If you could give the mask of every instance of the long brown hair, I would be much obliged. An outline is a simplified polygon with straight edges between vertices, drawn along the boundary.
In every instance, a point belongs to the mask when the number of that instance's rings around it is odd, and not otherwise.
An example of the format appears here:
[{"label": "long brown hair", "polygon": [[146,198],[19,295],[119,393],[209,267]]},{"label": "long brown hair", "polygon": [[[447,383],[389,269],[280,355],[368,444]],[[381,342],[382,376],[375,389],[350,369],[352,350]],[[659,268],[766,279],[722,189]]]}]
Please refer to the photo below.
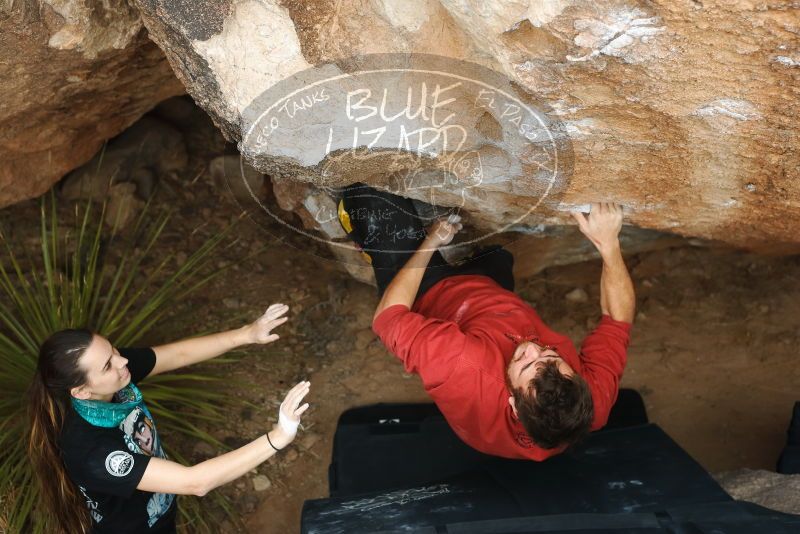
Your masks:
[{"label": "long brown hair", "polygon": [[83,329],[70,329],[57,332],[49,337],[40,348],[37,369],[29,391],[29,431],[28,452],[38,479],[43,503],[47,506],[58,524],[63,531],[69,533],[87,533],[92,526],[85,500],[74,483],[68,477],[58,443],[66,415],[69,409],[70,389],[84,384],[86,380],[85,371],[78,366],[79,360],[91,343],[94,332]]}]

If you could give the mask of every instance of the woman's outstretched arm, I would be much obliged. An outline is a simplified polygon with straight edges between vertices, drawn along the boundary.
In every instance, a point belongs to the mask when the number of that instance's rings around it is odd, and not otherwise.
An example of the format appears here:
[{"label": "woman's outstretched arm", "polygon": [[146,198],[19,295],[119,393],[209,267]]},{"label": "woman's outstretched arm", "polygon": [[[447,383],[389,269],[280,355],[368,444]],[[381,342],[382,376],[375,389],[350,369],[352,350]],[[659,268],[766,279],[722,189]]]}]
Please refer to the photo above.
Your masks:
[{"label": "woman's outstretched arm", "polygon": [[150,376],[187,366],[213,358],[238,347],[249,344],[263,344],[270,343],[279,339],[279,335],[270,333],[275,328],[289,320],[284,315],[289,309],[287,305],[281,304],[272,304],[261,317],[252,323],[240,328],[199,337],[190,338],[159,346],[153,347],[156,357],[156,362]]},{"label": "woman's outstretched arm", "polygon": [[290,390],[280,407],[279,422],[270,432],[259,437],[248,444],[227,453],[192,466],[184,466],[175,462],[158,458],[151,458],[137,487],[140,491],[202,496],[214,489],[243,475],[265,461],[277,452],[275,448],[282,449],[291,443],[295,437],[302,413],[308,408],[308,404],[299,405],[309,390],[310,382],[301,382]]}]

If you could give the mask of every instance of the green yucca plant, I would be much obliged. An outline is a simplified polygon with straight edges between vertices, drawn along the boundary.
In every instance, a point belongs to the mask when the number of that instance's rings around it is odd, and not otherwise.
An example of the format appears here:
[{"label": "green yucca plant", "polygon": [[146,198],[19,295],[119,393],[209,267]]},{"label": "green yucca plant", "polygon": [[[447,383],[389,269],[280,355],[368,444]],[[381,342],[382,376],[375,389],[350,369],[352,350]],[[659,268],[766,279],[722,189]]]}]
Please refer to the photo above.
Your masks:
[{"label": "green yucca plant", "polygon": [[[26,455],[26,392],[35,371],[39,345],[52,333],[60,329],[87,327],[109,338],[116,346],[134,346],[177,303],[219,274],[220,270],[209,267],[214,254],[229,235],[231,227],[208,239],[178,267],[169,271],[174,262],[173,255],[168,255],[143,269],[171,216],[165,212],[151,216],[149,203],[123,238],[116,225],[108,231],[103,225],[107,204],[98,208],[89,201],[82,209],[76,206],[75,222],[69,230],[59,227],[55,200],[52,194],[49,203],[43,199],[41,206],[41,252],[32,256],[25,247],[15,248],[0,228],[6,258],[0,257],[0,434],[0,532],[46,532],[52,518],[37,506],[37,485]],[[225,447],[202,428],[210,422],[223,421],[222,413],[230,398],[208,386],[221,378],[199,372],[160,375],[145,381],[141,389],[161,431],[207,442],[221,448]],[[193,532],[215,531],[195,497],[181,497],[181,524]],[[231,506],[219,492],[213,492],[214,500],[230,516]],[[184,459],[174,448],[167,448],[168,454],[179,462]],[[117,264],[112,265],[111,251],[119,251]]]}]

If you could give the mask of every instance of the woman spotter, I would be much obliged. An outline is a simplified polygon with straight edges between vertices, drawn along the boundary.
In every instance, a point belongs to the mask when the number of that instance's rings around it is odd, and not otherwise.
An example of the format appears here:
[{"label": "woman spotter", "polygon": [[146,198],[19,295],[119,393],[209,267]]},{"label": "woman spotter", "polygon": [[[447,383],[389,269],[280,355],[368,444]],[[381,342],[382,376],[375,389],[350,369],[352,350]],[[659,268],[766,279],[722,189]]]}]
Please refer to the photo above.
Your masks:
[{"label": "woman spotter", "polygon": [[258,320],[241,328],[149,348],[115,348],[107,338],[87,330],[64,330],[51,335],[41,346],[36,374],[30,392],[30,421],[29,452],[41,485],[43,499],[67,533],[143,532],[150,533],[174,532],[177,507],[175,495],[204,495],[211,490],[243,475],[288,445],[295,438],[300,419],[308,404],[302,404],[310,386],[309,382],[300,382],[289,391],[279,409],[278,423],[268,432],[240,448],[192,466],[186,466],[170,460],[165,455],[156,424],[136,384],[147,377],[170,371],[213,358],[242,345],[271,343],[279,338],[271,331],[286,321],[287,305],[273,304]]}]

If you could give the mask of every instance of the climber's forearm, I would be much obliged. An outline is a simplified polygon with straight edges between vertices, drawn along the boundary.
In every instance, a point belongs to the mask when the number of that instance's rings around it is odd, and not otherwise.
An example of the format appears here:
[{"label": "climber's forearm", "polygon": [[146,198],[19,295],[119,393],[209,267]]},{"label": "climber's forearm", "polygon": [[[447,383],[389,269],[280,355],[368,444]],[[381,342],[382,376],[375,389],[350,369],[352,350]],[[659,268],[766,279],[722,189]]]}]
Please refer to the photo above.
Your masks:
[{"label": "climber's forearm", "polygon": [[373,320],[383,311],[393,305],[402,304],[410,308],[413,304],[420,286],[426,268],[438,246],[436,242],[426,238],[417,250],[395,276],[386,289],[374,313]]},{"label": "climber's forearm", "polygon": [[633,323],[635,311],[635,293],[633,284],[623,258],[618,240],[607,245],[599,248],[600,253],[603,260],[603,269],[601,277],[601,308],[603,313],[609,315],[615,320]]}]

